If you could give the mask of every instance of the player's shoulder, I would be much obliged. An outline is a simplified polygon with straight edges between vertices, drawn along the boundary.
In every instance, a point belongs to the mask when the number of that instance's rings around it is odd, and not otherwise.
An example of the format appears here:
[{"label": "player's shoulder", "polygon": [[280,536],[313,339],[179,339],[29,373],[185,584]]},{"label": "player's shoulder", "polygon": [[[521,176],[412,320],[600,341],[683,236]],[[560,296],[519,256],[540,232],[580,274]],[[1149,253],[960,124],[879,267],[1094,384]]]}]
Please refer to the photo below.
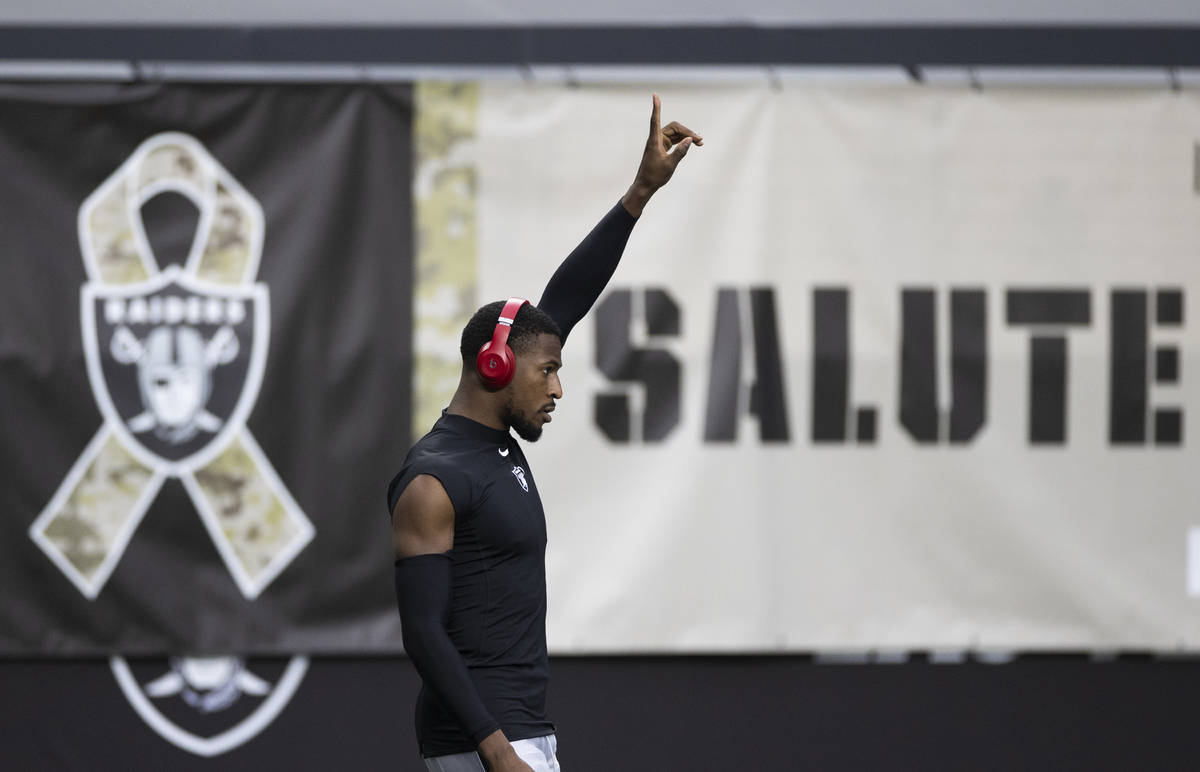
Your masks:
[{"label": "player's shoulder", "polygon": [[459,463],[480,451],[481,445],[479,441],[461,434],[439,423],[412,446],[405,460],[406,465],[421,461],[448,461]]},{"label": "player's shoulder", "polygon": [[394,513],[403,501],[408,509],[420,511],[436,511],[448,508],[452,516],[454,510],[450,494],[439,476],[427,473],[422,473],[413,476],[404,488],[396,497],[396,502],[392,508]]},{"label": "player's shoulder", "polygon": [[415,443],[410,449],[399,471],[391,481],[388,487],[389,512],[393,510],[400,496],[413,480],[419,476],[424,475],[434,477],[459,510],[475,498],[481,472],[482,447],[480,443],[439,424]]}]

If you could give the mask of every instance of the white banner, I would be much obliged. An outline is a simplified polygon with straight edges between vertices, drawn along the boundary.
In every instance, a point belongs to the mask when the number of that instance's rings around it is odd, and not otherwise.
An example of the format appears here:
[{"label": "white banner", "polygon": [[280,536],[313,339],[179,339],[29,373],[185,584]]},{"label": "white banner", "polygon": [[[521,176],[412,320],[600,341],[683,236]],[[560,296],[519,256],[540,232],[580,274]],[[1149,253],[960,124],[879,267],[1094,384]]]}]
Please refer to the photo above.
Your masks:
[{"label": "white banner", "polygon": [[[549,517],[550,643],[555,652],[1149,648],[1195,650],[1200,644],[1200,603],[1189,584],[1189,529],[1200,526],[1198,338],[1187,300],[1200,297],[1200,198],[1197,193],[1200,98],[1195,94],[1133,90],[979,91],[913,86],[825,90],[685,88],[663,91],[663,121],[680,120],[706,137],[645,211],[607,294],[565,347],[564,398],[541,442],[527,449]],[[625,190],[637,165],[651,104],[648,89],[482,86],[476,140],[479,302],[539,291],[558,263]]]}]

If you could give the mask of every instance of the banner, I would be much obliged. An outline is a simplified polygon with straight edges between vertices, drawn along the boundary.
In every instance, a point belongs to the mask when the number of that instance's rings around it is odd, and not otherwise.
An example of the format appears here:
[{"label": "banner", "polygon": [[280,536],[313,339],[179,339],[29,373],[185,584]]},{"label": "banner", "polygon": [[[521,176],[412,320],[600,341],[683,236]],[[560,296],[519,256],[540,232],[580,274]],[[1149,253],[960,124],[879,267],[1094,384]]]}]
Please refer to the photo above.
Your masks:
[{"label": "banner", "polygon": [[[831,89],[682,88],[663,92],[664,120],[680,120],[706,136],[644,213],[608,291],[566,346],[561,409],[529,457],[549,514],[549,642],[556,653],[1012,648],[1193,650],[1200,631],[1200,518],[1194,511],[1196,337],[1187,312],[1198,274],[1197,96],[1140,90],[994,91],[881,86]],[[117,681],[175,696],[212,678],[266,695],[264,682],[296,688],[304,660],[262,677],[245,656],[397,651],[399,646],[382,491],[408,447],[446,403],[458,377],[457,333],[473,308],[490,299],[537,294],[560,260],[630,184],[644,141],[650,96],[639,88],[549,88],[482,83],[379,86],[4,86],[0,116],[0,383],[6,602],[0,605],[0,649],[11,655],[111,655],[114,677],[126,655],[162,656],[161,674]]]},{"label": "banner", "polygon": [[[276,705],[287,700],[238,659],[247,655],[397,651],[400,645],[390,572],[391,534],[381,504],[384,484],[408,447],[410,391],[412,99],[409,87],[142,85],[4,86],[0,93],[0,395],[6,415],[0,437],[4,604],[0,604],[0,652],[12,655],[118,655],[111,665],[123,688],[147,688],[142,704],[213,680]],[[177,655],[148,686],[130,677],[123,655]],[[291,694],[307,661],[299,656],[276,679]]]},{"label": "banner", "polygon": [[[676,88],[663,91],[663,122],[677,119],[705,136],[647,208],[605,297],[574,333],[564,351],[564,397],[542,440],[527,451],[549,518],[549,640],[555,652],[697,652],[874,649],[1196,649],[1200,641],[1200,556],[1200,528],[1197,430],[1200,347],[1189,301],[1200,293],[1200,203],[1196,168],[1200,99],[1196,94],[1129,89],[986,91],[918,86],[821,89]],[[535,298],[558,263],[632,182],[645,136],[651,94],[643,88],[561,88],[484,84],[476,133],[467,150],[477,169],[478,284],[461,308],[516,294]]]}]

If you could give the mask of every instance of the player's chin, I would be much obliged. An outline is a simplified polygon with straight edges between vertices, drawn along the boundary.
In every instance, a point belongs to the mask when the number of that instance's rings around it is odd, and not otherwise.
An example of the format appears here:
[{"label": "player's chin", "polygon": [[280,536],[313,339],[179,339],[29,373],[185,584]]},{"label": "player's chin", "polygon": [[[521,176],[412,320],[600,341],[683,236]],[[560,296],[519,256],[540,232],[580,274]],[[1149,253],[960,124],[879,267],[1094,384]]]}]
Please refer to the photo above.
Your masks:
[{"label": "player's chin", "polygon": [[535,442],[541,437],[543,428],[544,421],[540,420],[540,414],[532,420],[520,419],[513,421],[512,426],[520,437],[529,442]]}]

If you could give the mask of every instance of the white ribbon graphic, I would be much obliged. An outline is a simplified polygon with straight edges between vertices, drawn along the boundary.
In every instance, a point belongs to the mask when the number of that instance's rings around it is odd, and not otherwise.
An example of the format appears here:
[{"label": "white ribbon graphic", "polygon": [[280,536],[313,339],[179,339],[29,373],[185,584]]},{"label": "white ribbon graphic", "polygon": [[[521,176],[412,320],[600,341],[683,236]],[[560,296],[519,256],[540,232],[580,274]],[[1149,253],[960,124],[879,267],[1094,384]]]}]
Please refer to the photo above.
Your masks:
[{"label": "white ribbon graphic", "polygon": [[[96,597],[105,584],[166,477],[180,478],[244,597],[256,598],[314,536],[312,524],[296,504],[244,424],[257,396],[266,357],[269,323],[267,286],[255,283],[264,232],[262,208],[194,137],[168,132],[150,138],[81,205],[77,225],[89,282],[80,293],[90,383],[105,421],[30,529],[31,537],[88,599]],[[199,364],[177,375],[194,404],[187,423],[152,403],[138,416],[122,418],[110,392],[97,339],[97,299],[107,299],[104,324],[163,322],[161,327],[141,341],[126,327],[118,327],[108,348],[118,364],[129,365],[150,350],[177,358],[191,346]],[[142,204],[164,191],[185,195],[200,211],[199,223],[185,266],[159,270],[141,220]],[[230,414],[223,420],[205,410],[212,370],[237,357],[239,343],[230,325],[245,323],[245,307],[253,308],[253,339],[244,386]],[[169,459],[138,438],[151,429],[169,423],[176,438],[201,437],[191,455]],[[228,323],[207,341],[182,322]],[[148,384],[158,376],[164,390],[173,387],[165,376],[141,373]],[[152,295],[170,286],[180,287],[175,296]]]}]

